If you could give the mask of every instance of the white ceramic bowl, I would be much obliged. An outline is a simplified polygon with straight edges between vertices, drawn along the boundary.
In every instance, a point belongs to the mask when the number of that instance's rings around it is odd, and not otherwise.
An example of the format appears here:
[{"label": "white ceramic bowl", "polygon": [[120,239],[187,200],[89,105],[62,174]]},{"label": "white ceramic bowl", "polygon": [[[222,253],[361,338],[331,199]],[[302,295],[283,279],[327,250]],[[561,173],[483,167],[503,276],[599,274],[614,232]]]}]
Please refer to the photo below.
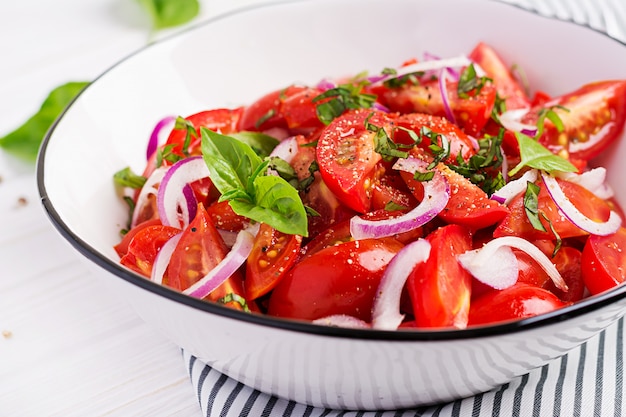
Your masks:
[{"label": "white ceramic bowl", "polygon": [[[597,79],[626,77],[626,51],[625,46],[587,28],[544,18],[506,4],[475,0],[320,0],[268,5],[223,16],[141,50],[104,73],[77,98],[48,134],[39,157],[38,178],[42,201],[54,225],[100,277],[117,286],[142,318],[186,350],[219,371],[261,391],[315,406],[348,409],[394,409],[447,401],[489,390],[567,352],[621,317],[626,301],[626,287],[620,287],[558,311],[518,322],[457,331],[410,331],[394,332],[338,329],[244,313],[194,299],[148,281],[119,265],[113,246],[118,240],[118,231],[127,219],[127,209],[114,192],[112,174],[126,165],[141,173],[144,164],[146,140],[156,121],[168,114],[190,114],[206,108],[246,104],[265,93],[293,82],[315,83],[326,76],[348,75],[363,70],[377,71],[428,51],[445,57],[467,53],[480,40],[490,43],[508,60],[521,64],[535,88],[558,94]],[[621,204],[626,205],[625,175],[626,141],[621,141],[603,161]]]}]

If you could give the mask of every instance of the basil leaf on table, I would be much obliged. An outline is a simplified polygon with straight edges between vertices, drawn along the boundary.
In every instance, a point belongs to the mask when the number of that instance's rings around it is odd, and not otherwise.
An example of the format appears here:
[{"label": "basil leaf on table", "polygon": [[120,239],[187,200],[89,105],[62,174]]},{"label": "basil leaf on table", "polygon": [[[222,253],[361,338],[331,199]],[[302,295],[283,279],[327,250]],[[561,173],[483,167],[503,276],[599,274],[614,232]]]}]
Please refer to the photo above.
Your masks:
[{"label": "basil leaf on table", "polygon": [[200,7],[197,0],[138,0],[142,7],[147,11],[151,18],[154,29],[163,29],[181,25],[188,22],[198,15]]},{"label": "basil leaf on table", "polygon": [[9,153],[21,159],[31,162],[35,161],[42,141],[46,133],[57,118],[77,95],[90,83],[87,82],[68,82],[52,90],[42,104],[39,110],[23,124],[15,130],[5,136],[0,138],[0,147]]},{"label": "basil leaf on table", "polygon": [[301,200],[297,189],[280,176],[267,175],[268,157],[264,160],[255,153],[251,146],[232,137],[220,134],[202,127],[202,154],[208,168],[211,180],[221,194],[220,201],[227,200],[235,213],[255,221],[265,223],[284,233],[308,236],[308,231],[306,210]]}]

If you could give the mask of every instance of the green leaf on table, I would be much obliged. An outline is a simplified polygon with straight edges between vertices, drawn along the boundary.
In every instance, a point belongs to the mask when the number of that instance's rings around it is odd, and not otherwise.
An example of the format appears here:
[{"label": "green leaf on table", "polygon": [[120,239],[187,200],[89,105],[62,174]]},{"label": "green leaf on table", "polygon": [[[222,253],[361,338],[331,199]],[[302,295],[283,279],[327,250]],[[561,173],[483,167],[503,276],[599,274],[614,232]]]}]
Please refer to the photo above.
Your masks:
[{"label": "green leaf on table", "polygon": [[90,83],[87,82],[69,82],[52,90],[41,106],[37,113],[32,116],[22,125],[12,132],[0,138],[0,148],[3,148],[6,152],[24,160],[34,162],[45,134],[57,118],[78,94],[85,87]]},{"label": "green leaf on table", "polygon": [[556,171],[567,172],[576,172],[577,168],[566,159],[554,154],[534,139],[520,132],[515,133],[519,145],[521,160],[509,173],[510,177],[514,175],[525,166],[545,171],[551,173]]},{"label": "green leaf on table", "polygon": [[187,23],[197,16],[200,8],[198,0],[138,0],[142,7],[147,11],[151,18],[154,29],[161,29],[175,27]]}]

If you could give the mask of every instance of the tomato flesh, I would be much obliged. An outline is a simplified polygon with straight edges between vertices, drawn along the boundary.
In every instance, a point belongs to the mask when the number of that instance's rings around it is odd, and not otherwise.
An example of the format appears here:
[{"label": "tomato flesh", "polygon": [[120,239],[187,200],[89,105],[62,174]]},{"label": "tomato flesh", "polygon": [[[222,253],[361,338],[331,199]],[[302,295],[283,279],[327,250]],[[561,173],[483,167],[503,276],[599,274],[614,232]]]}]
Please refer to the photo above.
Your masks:
[{"label": "tomato flesh", "polygon": [[366,239],[359,241],[351,241],[323,249],[297,263],[275,288],[270,295],[268,314],[280,317],[313,320],[337,314],[346,314],[367,322],[371,321],[373,301],[386,266],[404,245],[393,239]]},{"label": "tomato flesh", "polygon": [[583,278],[586,286],[591,294],[597,294],[621,284],[626,280],[626,228],[622,227],[614,234],[606,236],[601,236],[593,235],[589,237],[583,249],[581,262]]},{"label": "tomato flesh", "polygon": [[438,229],[426,238],[431,245],[431,252],[427,261],[420,264],[410,273],[407,284],[412,302],[416,325],[420,327],[449,327],[464,328],[467,324],[471,290],[471,275],[461,267],[456,258],[460,254],[472,248],[470,231],[459,225],[448,225]]},{"label": "tomato flesh", "polygon": [[159,224],[147,225],[134,234],[128,245],[126,253],[121,257],[120,262],[136,272],[148,278],[151,276],[153,264],[159,251],[169,239],[181,232],[179,229],[172,227]]}]

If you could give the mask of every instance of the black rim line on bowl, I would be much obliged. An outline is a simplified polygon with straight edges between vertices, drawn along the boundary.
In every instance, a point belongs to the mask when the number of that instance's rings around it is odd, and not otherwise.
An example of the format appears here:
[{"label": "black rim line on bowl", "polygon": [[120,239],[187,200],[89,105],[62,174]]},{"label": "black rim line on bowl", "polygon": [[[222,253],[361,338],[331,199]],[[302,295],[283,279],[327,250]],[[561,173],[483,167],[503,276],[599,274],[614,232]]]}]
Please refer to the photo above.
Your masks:
[{"label": "black rim line on bowl", "polygon": [[[562,322],[612,304],[626,296],[626,286],[619,286],[607,292],[580,301],[572,305],[541,315],[524,319],[485,326],[477,326],[464,329],[422,330],[411,329],[394,331],[367,329],[342,328],[315,324],[305,321],[284,319],[267,315],[248,313],[192,297],[159,284],[139,275],[106,257],[73,233],[58,214],[48,196],[44,181],[44,164],[47,147],[58,124],[76,101],[92,84],[122,63],[151,47],[182,35],[199,27],[243,13],[250,12],[256,9],[289,6],[293,4],[311,2],[315,0],[291,0],[246,6],[203,21],[147,45],[122,58],[97,77],[76,96],[54,122],[44,137],[37,159],[36,179],[42,205],[57,231],[81,254],[118,278],[122,278],[127,282],[176,302],[206,312],[229,318],[280,329],[326,336],[375,340],[424,341],[440,341],[493,336],[527,330],[536,327]],[[626,44],[602,32],[588,26],[543,15],[516,5],[490,0],[495,3],[510,7],[514,7],[542,18],[562,21],[600,33],[613,40],[626,46]]]}]

